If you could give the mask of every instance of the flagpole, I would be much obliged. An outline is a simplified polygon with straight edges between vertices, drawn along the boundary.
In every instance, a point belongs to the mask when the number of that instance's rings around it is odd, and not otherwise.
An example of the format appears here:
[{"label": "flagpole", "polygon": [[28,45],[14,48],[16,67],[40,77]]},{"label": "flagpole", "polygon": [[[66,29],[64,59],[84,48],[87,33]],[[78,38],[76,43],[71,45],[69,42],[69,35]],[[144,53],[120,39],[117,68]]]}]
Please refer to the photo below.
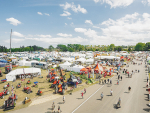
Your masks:
[{"label": "flagpole", "polygon": [[12,34],[12,30],[11,28],[10,40],[10,56],[11,54],[11,38]]}]

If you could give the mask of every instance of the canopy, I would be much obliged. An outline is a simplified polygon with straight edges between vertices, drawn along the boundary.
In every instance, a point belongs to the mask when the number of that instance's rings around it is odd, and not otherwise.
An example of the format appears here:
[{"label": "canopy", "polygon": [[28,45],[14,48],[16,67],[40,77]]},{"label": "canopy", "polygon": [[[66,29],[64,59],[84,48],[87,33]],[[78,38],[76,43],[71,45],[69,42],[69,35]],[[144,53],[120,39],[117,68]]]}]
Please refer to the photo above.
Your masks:
[{"label": "canopy", "polygon": [[85,71],[85,72],[89,70],[85,68],[83,68],[79,71]]},{"label": "canopy", "polygon": [[1,60],[0,61],[0,62],[5,63],[7,63],[7,61],[3,59]]},{"label": "canopy", "polygon": [[66,68],[68,67],[72,64],[67,61],[65,63],[61,64],[59,64],[60,67],[64,69],[68,69]]},{"label": "canopy", "polygon": [[97,63],[96,67],[95,67],[94,71],[103,71],[103,67],[101,66]]}]

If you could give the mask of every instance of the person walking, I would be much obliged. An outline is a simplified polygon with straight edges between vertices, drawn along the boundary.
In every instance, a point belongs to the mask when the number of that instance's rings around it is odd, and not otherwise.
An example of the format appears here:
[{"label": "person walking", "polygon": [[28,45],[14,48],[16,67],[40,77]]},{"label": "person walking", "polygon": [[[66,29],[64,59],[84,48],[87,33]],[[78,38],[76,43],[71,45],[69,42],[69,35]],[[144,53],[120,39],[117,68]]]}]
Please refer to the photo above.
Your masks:
[{"label": "person walking", "polygon": [[119,79],[117,82],[118,86],[119,84]]},{"label": "person walking", "polygon": [[107,79],[107,80],[109,84],[109,79]]},{"label": "person walking", "polygon": [[63,96],[63,103],[65,103],[65,96]]},{"label": "person walking", "polygon": [[103,91],[101,94],[101,101],[102,101],[104,94],[103,96]]},{"label": "person walking", "polygon": [[121,77],[121,82],[122,80],[122,75]]},{"label": "person walking", "polygon": [[59,105],[58,106],[58,113],[62,112]]},{"label": "person walking", "polygon": [[86,92],[86,88],[84,88],[84,95]]},{"label": "person walking", "polygon": [[83,93],[84,95],[83,91],[81,94],[83,100]]},{"label": "person walking", "polygon": [[101,79],[99,77],[99,85],[101,83]]},{"label": "person walking", "polygon": [[52,108],[52,112],[56,113],[55,112],[55,109],[54,111],[55,107],[54,101],[53,100]]},{"label": "person walking", "polygon": [[112,80],[110,80],[110,84],[112,84]]}]

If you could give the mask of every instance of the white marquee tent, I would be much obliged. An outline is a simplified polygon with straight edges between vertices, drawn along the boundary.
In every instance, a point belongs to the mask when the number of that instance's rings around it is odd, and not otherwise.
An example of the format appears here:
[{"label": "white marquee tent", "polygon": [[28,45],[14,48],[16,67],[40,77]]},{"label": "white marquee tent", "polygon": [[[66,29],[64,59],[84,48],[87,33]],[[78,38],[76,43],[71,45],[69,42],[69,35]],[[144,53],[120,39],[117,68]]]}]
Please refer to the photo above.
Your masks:
[{"label": "white marquee tent", "polygon": [[6,77],[7,81],[11,81],[16,80],[16,76],[18,75],[27,74],[33,74],[38,73],[38,75],[41,75],[41,69],[39,68],[19,68],[21,69],[17,69],[12,71],[6,75]]}]

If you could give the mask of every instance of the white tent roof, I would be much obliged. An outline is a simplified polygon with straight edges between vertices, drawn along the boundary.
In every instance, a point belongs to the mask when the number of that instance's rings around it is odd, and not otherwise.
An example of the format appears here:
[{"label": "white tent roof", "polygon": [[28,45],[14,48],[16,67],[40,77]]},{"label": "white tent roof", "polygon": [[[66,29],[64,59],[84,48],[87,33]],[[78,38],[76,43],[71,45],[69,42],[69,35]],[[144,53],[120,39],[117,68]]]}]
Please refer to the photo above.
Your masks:
[{"label": "white tent roof", "polygon": [[41,76],[41,69],[39,68],[19,68],[21,69],[17,69],[12,71],[6,75],[6,77],[7,81],[11,81],[16,80],[16,75],[27,74],[31,73],[29,74],[39,73]]}]

